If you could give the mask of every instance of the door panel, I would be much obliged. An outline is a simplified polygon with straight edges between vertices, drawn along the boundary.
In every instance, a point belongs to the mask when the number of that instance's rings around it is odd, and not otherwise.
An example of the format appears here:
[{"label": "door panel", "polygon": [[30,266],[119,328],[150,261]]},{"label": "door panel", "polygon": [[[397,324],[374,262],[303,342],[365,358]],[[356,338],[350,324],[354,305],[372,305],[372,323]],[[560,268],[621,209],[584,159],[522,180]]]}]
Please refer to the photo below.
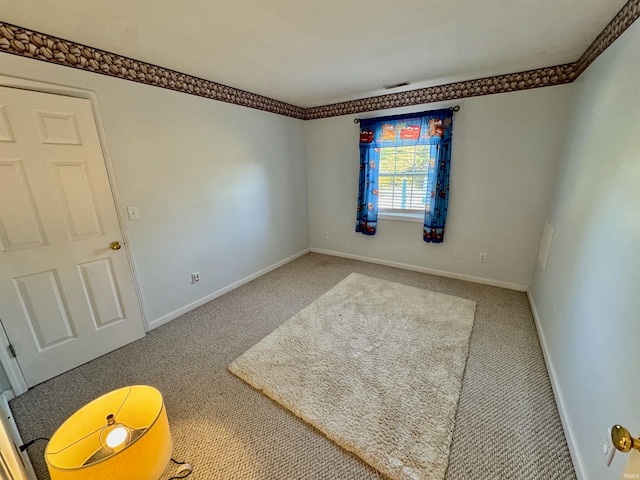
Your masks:
[{"label": "door panel", "polygon": [[125,318],[123,311],[121,299],[114,280],[113,270],[111,264],[110,259],[102,259],[83,264],[78,266],[80,272],[87,301],[90,306],[92,317],[97,329],[99,329]]},{"label": "door panel", "polygon": [[40,129],[41,139],[42,143],[47,144],[81,145],[80,137],[77,120],[75,115],[66,113],[56,112],[34,111]]},{"label": "door panel", "polygon": [[74,240],[90,236],[102,234],[99,217],[95,205],[92,185],[88,177],[88,167],[86,162],[69,162],[53,161],[59,182],[59,186],[67,215],[67,225],[70,238]]},{"label": "door panel", "polygon": [[45,242],[41,223],[33,201],[33,195],[26,178],[21,160],[6,160],[0,162],[0,243],[3,251],[42,246]]},{"label": "door panel", "polygon": [[16,278],[14,280],[19,300],[23,308],[25,319],[32,332],[34,342],[39,352],[75,338],[66,306],[61,294],[60,283],[54,270]]},{"label": "door panel", "polygon": [[0,142],[12,142],[15,140],[9,119],[4,105],[0,104]]},{"label": "door panel", "polygon": [[144,329],[129,263],[124,250],[114,251],[108,247],[112,241],[123,242],[91,106],[89,100],[0,87],[0,299],[0,317],[17,354],[17,360],[29,387],[34,385],[144,336]]}]

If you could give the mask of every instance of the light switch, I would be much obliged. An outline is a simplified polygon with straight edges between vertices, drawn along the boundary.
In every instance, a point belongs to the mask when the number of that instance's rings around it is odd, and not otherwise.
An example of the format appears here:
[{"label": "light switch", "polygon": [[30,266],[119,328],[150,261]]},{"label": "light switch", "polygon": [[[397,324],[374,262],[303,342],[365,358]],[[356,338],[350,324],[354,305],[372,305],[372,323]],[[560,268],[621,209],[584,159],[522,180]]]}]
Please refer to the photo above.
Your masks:
[{"label": "light switch", "polygon": [[139,210],[137,206],[130,206],[128,207],[127,208],[128,216],[129,220],[136,220],[140,219],[140,215]]}]

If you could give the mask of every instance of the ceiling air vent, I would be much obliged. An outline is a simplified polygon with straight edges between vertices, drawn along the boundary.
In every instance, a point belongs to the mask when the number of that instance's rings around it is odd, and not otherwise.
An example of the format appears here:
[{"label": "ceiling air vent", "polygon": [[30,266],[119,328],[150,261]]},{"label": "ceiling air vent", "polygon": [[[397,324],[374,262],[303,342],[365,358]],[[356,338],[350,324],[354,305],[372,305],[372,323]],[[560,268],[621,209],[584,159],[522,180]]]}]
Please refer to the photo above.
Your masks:
[{"label": "ceiling air vent", "polygon": [[410,85],[410,82],[406,81],[404,82],[398,83],[396,84],[384,85],[383,88],[388,90],[406,86]]}]

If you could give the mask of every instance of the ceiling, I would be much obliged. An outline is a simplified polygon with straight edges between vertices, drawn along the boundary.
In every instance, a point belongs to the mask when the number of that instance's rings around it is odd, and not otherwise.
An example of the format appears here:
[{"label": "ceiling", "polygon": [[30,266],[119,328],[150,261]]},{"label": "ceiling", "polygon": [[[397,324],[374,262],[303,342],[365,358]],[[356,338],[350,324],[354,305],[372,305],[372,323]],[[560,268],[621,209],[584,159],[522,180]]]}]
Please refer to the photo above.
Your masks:
[{"label": "ceiling", "polygon": [[[3,3],[0,20],[90,46],[137,59],[303,107],[323,105],[381,94],[562,64],[576,61],[628,0],[245,0],[64,0],[21,0]],[[411,86],[388,91],[381,86],[410,81]]]}]

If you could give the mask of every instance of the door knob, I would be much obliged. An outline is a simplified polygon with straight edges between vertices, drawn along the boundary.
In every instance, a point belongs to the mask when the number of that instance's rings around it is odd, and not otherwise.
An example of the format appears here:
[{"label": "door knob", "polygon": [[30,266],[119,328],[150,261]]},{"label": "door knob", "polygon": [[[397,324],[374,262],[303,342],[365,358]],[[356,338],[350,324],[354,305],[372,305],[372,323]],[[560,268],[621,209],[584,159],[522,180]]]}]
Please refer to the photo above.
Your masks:
[{"label": "door knob", "polygon": [[632,449],[640,450],[640,439],[632,437],[630,433],[626,428],[619,425],[614,425],[611,430],[611,437],[614,447],[618,450],[622,452],[628,452]]},{"label": "door knob", "polygon": [[113,250],[117,250],[121,249],[121,244],[117,241],[115,241],[110,243],[109,248]]}]

